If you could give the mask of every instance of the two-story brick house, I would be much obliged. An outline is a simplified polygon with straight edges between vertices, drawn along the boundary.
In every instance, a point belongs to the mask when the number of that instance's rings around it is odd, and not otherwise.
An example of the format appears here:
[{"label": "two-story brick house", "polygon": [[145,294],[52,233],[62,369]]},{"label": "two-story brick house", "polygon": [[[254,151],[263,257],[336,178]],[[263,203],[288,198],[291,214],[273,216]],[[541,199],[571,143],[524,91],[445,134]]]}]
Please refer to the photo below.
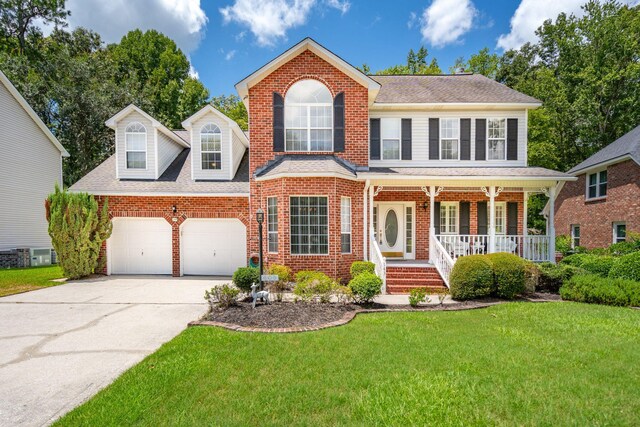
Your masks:
[{"label": "two-story brick house", "polygon": [[[577,181],[560,184],[555,205],[555,228],[557,234],[571,236],[572,246],[583,246],[589,248],[605,247],[626,239],[629,232],[640,233],[640,125],[612,143],[569,170],[568,173],[576,177]],[[545,212],[550,211],[547,205]]]},{"label": "two-story brick house", "polygon": [[[258,209],[265,211],[264,250],[266,263],[283,263],[295,269],[319,269],[336,278],[348,278],[350,263],[367,258],[376,263],[378,274],[385,278],[388,292],[401,292],[410,286],[447,284],[449,272],[457,257],[473,253],[508,251],[536,261],[549,260],[554,252],[554,241],[547,236],[527,236],[526,205],[528,193],[555,191],[558,182],[576,179],[566,174],[527,165],[527,112],[541,102],[480,75],[467,74],[432,76],[367,76],[308,37],[239,82],[235,87],[249,112],[250,142],[235,124],[210,106],[182,123],[186,130],[171,131],[131,106],[106,123],[116,130],[116,154],[72,187],[72,191],[88,191],[100,196],[109,196],[110,211],[114,219],[114,235],[106,246],[109,272],[141,272],[140,263],[150,257],[136,241],[155,241],[150,235],[163,235],[163,259],[157,258],[145,272],[184,274],[228,274],[258,251],[258,226],[255,219]],[[133,149],[131,122],[137,122],[154,131],[146,134],[146,164],[156,162],[155,170],[144,172],[134,162],[144,157]],[[158,143],[167,140],[174,154],[166,156]],[[113,253],[125,251],[128,268]],[[132,165],[135,179],[127,172]]]}]

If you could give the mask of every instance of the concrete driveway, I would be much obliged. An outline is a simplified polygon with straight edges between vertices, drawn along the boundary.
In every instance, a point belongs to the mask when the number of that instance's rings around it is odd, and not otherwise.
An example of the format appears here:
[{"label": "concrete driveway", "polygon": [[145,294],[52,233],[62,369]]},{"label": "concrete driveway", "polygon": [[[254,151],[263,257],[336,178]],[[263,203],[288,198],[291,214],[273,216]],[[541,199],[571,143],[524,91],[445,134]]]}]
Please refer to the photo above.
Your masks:
[{"label": "concrete driveway", "polygon": [[122,373],[185,329],[188,322],[199,318],[206,310],[204,291],[215,284],[229,282],[223,278],[172,278],[160,276],[114,276],[92,280],[80,281],[17,295],[0,298],[0,426],[39,426],[49,424],[84,401],[109,384]]}]

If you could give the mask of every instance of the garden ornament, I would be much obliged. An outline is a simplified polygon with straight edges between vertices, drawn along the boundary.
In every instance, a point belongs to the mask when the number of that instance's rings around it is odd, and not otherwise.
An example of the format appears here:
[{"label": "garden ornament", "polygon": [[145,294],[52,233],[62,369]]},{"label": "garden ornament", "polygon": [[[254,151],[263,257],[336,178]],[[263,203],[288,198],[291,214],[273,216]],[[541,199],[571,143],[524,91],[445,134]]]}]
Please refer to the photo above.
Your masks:
[{"label": "garden ornament", "polygon": [[253,301],[252,305],[255,310],[256,301],[259,299],[263,302],[267,304],[269,304],[269,291],[256,291],[256,288],[260,287],[259,286],[259,285],[255,283],[251,286],[251,295],[253,299]]}]

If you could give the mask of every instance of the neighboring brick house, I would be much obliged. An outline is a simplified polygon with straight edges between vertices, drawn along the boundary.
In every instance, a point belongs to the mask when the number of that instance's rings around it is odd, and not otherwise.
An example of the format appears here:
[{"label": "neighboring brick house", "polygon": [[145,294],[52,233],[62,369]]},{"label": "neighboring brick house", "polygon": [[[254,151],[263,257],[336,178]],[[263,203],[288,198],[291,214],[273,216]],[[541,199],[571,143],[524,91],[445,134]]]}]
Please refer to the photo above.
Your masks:
[{"label": "neighboring brick house", "polygon": [[630,232],[640,233],[640,125],[573,168],[568,173],[577,177],[577,181],[562,183],[555,202],[555,228],[557,234],[572,236],[572,246],[583,246],[587,248],[606,247],[614,243],[625,240]]},{"label": "neighboring brick house", "polygon": [[[88,191],[101,196],[110,196],[110,211],[114,221],[114,235],[106,246],[109,272],[146,272],[182,274],[227,274],[259,252],[256,213],[261,209],[265,214],[263,251],[265,263],[284,263],[295,270],[317,269],[339,279],[347,279],[351,262],[368,258],[376,264],[376,272],[385,279],[389,293],[405,291],[412,285],[442,285],[457,257],[473,253],[508,251],[536,261],[550,260],[554,243],[548,236],[527,236],[526,205],[528,193],[554,191],[558,182],[575,179],[563,173],[527,166],[527,112],[541,102],[480,75],[468,74],[431,76],[367,76],[308,37],[238,83],[236,88],[249,113],[250,142],[234,123],[209,105],[182,124],[187,131],[170,131],[135,107],[129,107],[106,123],[116,130],[116,154],[72,187],[72,191]],[[141,255],[140,238],[160,243],[160,237],[133,237],[133,233],[165,237],[153,255]],[[210,225],[205,235],[200,228],[190,229],[197,219],[202,224],[214,224],[224,218],[236,224],[230,231]],[[232,260],[217,262],[221,247],[234,256]],[[136,266],[147,256],[156,258],[146,270]],[[210,137],[211,124],[216,124],[220,137]],[[157,218],[145,226],[140,217]],[[139,136],[143,127],[154,131]]]}]

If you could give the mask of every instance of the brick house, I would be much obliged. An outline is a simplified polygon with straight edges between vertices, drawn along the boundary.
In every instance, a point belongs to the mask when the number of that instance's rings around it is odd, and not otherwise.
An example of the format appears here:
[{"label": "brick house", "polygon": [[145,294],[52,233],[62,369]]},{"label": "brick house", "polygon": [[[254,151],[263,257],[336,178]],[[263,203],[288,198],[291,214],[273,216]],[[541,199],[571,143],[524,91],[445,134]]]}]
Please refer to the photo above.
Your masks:
[{"label": "brick house", "polygon": [[528,236],[525,225],[527,196],[538,191],[554,193],[557,183],[576,179],[563,173],[527,165],[527,113],[541,102],[480,75],[466,74],[431,76],[368,76],[308,37],[239,82],[236,88],[249,113],[250,139],[230,120],[209,105],[182,124],[186,129],[171,131],[134,106],[128,107],[106,123],[116,131],[116,153],[72,187],[72,191],[87,191],[108,199],[115,232],[106,245],[107,273],[228,274],[259,252],[256,214],[261,208],[266,217],[263,238],[264,262],[288,264],[293,270],[316,269],[346,280],[353,260],[373,260],[388,292],[404,292],[411,286],[445,285],[454,260],[467,254],[508,251],[536,261],[551,260],[555,243],[547,236]]},{"label": "brick house", "polygon": [[555,205],[555,228],[557,234],[572,236],[572,246],[583,246],[587,248],[606,247],[614,243],[625,240],[629,232],[640,233],[640,125],[573,168],[568,173],[576,177],[576,181],[560,184]]}]

